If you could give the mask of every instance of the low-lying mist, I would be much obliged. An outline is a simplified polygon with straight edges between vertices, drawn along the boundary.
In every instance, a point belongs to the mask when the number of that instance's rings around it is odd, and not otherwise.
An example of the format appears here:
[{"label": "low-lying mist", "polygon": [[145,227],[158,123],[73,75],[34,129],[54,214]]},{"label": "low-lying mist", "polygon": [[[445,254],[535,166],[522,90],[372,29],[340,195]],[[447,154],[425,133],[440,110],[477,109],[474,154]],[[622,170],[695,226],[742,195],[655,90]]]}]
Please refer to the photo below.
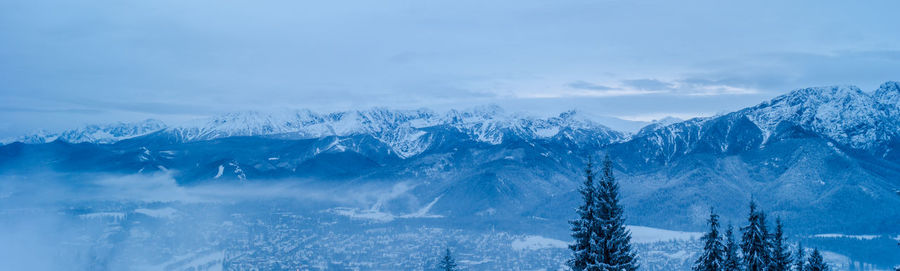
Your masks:
[{"label": "low-lying mist", "polygon": [[[422,202],[409,192],[415,185],[410,182],[369,182],[365,185],[314,180],[288,180],[259,182],[235,181],[182,186],[167,174],[148,175],[64,174],[47,172],[29,175],[0,175],[0,261],[11,270],[94,270],[206,268],[221,268],[227,246],[241,246],[253,238],[254,229],[272,223],[272,214],[289,214],[295,217],[316,217],[318,223],[327,226],[320,217],[385,221],[417,215],[427,217],[427,202]],[[295,226],[300,229],[314,226]]]}]

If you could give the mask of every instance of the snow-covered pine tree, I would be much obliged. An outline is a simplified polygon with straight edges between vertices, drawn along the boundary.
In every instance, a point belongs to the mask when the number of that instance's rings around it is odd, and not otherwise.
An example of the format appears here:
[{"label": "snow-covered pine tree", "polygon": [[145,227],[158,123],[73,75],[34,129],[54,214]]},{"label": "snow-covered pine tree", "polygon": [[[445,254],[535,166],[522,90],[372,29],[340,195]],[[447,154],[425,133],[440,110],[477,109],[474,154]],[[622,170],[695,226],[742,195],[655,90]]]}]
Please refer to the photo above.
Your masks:
[{"label": "snow-covered pine tree", "polygon": [[806,271],[825,271],[830,270],[828,266],[825,262],[822,256],[817,248],[815,248],[809,257],[806,267],[805,266]]},{"label": "snow-covered pine tree", "polygon": [[729,224],[725,234],[726,241],[724,251],[724,262],[721,271],[741,271],[740,263],[740,259],[738,253],[739,248],[735,240],[733,232],[733,227]]},{"label": "snow-covered pine tree", "polygon": [[805,271],[805,258],[804,247],[803,249],[802,243],[798,243],[798,246],[797,251],[795,255],[795,270],[798,271]]},{"label": "snow-covered pine tree", "polygon": [[769,229],[768,224],[766,218],[767,216],[765,212],[759,210],[759,223],[762,234],[765,237],[764,242],[765,252],[764,256],[764,261],[768,267],[771,264],[773,257],[773,241],[772,243],[773,236]]},{"label": "snow-covered pine tree", "polygon": [[597,237],[593,237],[598,233],[595,213],[597,196],[596,187],[594,183],[594,174],[592,170],[593,164],[589,158],[585,171],[586,177],[579,191],[582,196],[583,202],[576,210],[578,218],[570,221],[572,234],[571,236],[575,239],[575,243],[568,246],[573,252],[573,258],[569,260],[568,264],[572,269],[577,271],[586,270],[589,266],[593,266],[597,257],[596,246],[592,244]]},{"label": "snow-covered pine tree", "polygon": [[783,225],[780,218],[776,218],[776,226],[774,234],[772,235],[771,246],[772,247],[771,254],[770,265],[768,271],[790,271],[791,267],[791,254],[786,244],[783,229]]},{"label": "snow-covered pine tree", "polygon": [[719,232],[719,226],[718,215],[714,213],[712,209],[710,209],[710,218],[708,219],[709,231],[700,239],[704,242],[704,246],[700,256],[696,261],[693,267],[693,271],[718,271],[723,270],[725,253],[725,247],[722,242],[722,238]]},{"label": "snow-covered pine tree", "polygon": [[755,201],[751,201],[750,206],[750,211],[748,219],[748,225],[742,228],[742,233],[741,248],[743,253],[744,271],[764,271],[768,265],[769,251],[768,238],[768,234],[764,224],[765,223],[762,212],[756,210],[756,205]]},{"label": "snow-covered pine tree", "polygon": [[448,247],[445,252],[445,254],[442,259],[439,263],[439,270],[444,271],[454,271],[458,270],[457,265],[451,254],[451,252]]},{"label": "snow-covered pine tree", "polygon": [[631,233],[626,229],[623,214],[623,209],[619,202],[618,185],[613,175],[611,160],[607,155],[603,161],[602,174],[597,189],[596,213],[599,233],[596,242],[598,257],[595,263],[600,271],[633,271],[638,269],[639,265],[635,254],[631,247]]}]

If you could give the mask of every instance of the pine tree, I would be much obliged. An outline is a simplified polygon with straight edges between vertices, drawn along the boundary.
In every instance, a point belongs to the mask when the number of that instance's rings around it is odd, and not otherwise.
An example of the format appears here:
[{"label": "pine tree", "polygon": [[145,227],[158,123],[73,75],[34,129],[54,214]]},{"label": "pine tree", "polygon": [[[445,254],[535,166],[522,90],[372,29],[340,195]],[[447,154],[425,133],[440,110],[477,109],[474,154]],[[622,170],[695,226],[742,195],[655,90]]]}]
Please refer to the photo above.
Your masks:
[{"label": "pine tree", "polygon": [[586,178],[582,186],[579,191],[582,195],[583,203],[576,211],[579,217],[577,219],[570,221],[572,234],[571,236],[575,239],[575,243],[568,246],[573,252],[573,259],[569,260],[569,265],[572,269],[577,271],[586,270],[589,266],[593,266],[597,257],[596,247],[593,243],[597,239],[596,234],[598,233],[595,213],[597,196],[596,187],[593,180],[595,175],[592,171],[593,163],[589,158],[585,171]]},{"label": "pine tree", "polygon": [[825,262],[818,249],[816,247],[813,251],[808,260],[806,267],[805,266],[806,271],[825,271],[830,270],[828,266]]},{"label": "pine tree", "polygon": [[772,235],[768,228],[768,224],[766,220],[766,213],[762,211],[759,211],[759,223],[760,231],[765,238],[763,243],[764,249],[763,259],[767,267],[770,266],[773,258],[773,248]]},{"label": "pine tree", "polygon": [[791,256],[789,249],[785,243],[785,239],[783,229],[783,225],[780,218],[776,218],[776,227],[774,235],[772,235],[771,246],[772,248],[770,266],[768,271],[790,271],[791,267]]},{"label": "pine tree", "polygon": [[742,228],[742,235],[741,248],[743,253],[744,271],[764,271],[768,265],[769,249],[767,231],[764,225],[764,215],[760,212],[756,210],[756,205],[755,201],[751,201],[750,206],[750,213],[748,219],[748,225]]},{"label": "pine tree", "polygon": [[798,248],[795,257],[795,267],[796,271],[805,271],[805,258],[804,249],[802,245],[803,244],[798,243]]},{"label": "pine tree", "polygon": [[724,250],[725,255],[725,259],[723,264],[722,271],[740,271],[740,259],[738,255],[738,251],[739,247],[736,243],[733,232],[733,226],[729,225],[726,232],[726,242]]},{"label": "pine tree", "polygon": [[439,263],[439,270],[444,271],[453,271],[457,270],[457,265],[454,260],[449,249],[450,248],[447,248],[445,254],[442,259]]},{"label": "pine tree", "polygon": [[693,268],[694,271],[719,271],[723,269],[725,253],[725,247],[722,243],[722,238],[719,233],[719,224],[718,217],[711,208],[710,213],[710,217],[708,221],[710,228],[709,232],[700,239],[705,242],[704,247],[700,257],[696,261]]},{"label": "pine tree", "polygon": [[639,266],[636,256],[630,245],[631,238],[630,233],[626,228],[623,213],[623,208],[619,205],[618,185],[613,175],[611,161],[607,155],[603,162],[602,175],[597,190],[596,214],[599,231],[595,243],[598,255],[596,262],[597,269],[603,271],[630,271],[637,270]]}]

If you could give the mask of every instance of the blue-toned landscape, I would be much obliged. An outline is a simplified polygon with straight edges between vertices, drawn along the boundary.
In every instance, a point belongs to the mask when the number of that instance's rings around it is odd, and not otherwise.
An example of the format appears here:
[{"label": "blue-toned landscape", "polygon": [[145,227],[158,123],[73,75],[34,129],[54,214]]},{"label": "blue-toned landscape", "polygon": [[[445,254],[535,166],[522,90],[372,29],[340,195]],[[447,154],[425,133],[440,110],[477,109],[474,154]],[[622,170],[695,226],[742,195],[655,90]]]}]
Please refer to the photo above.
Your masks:
[{"label": "blue-toned landscape", "polygon": [[570,254],[567,222],[580,201],[576,190],[587,158],[608,155],[613,159],[630,228],[645,269],[688,269],[699,250],[699,241],[710,206],[721,212],[724,220],[739,226],[752,197],[766,210],[788,222],[791,239],[820,247],[829,261],[843,269],[886,268],[895,263],[900,213],[900,156],[893,150],[900,146],[900,84],[888,81],[875,91],[864,92],[851,86],[800,89],[749,108],[718,116],[651,124],[635,133],[618,132],[569,110],[549,119],[512,115],[495,106],[449,111],[376,109],[319,114],[304,110],[273,113],[245,112],[227,114],[172,128],[158,121],[89,126],[56,134],[28,135],[0,147],[3,182],[6,243],[19,241],[35,245],[14,249],[23,256],[56,255],[60,261],[44,262],[52,270],[73,264],[112,269],[137,267],[153,269],[215,268],[236,269],[344,268],[379,269],[423,269],[447,246],[455,248],[461,265],[476,269],[549,269],[562,268]]},{"label": "blue-toned landscape", "polygon": [[0,270],[667,270],[746,271],[894,270],[900,269],[900,81],[900,27],[892,16],[900,6],[890,1],[863,3],[669,1],[451,2],[354,2],[340,3],[205,1],[90,1],[81,3],[41,0],[0,2]]}]

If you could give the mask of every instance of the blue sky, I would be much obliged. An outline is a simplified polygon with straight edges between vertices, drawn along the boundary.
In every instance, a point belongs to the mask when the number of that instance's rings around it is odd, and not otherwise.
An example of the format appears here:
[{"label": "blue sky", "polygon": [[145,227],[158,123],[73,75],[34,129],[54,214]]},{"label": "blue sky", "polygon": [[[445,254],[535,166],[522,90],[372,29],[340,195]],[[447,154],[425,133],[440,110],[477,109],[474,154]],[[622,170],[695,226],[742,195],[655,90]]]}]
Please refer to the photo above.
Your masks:
[{"label": "blue sky", "polygon": [[397,108],[461,108],[494,103],[511,110],[547,114],[574,108],[594,114],[646,120],[668,115],[683,117],[710,115],[752,105],[795,88],[849,83],[870,91],[883,81],[900,79],[900,22],[896,17],[900,1],[342,1],[320,1],[157,0],[151,1],[91,0],[80,1],[0,0],[0,136],[16,135],[39,128],[60,129],[88,123],[154,118],[173,122],[230,111],[299,108],[327,111],[382,106]]}]

